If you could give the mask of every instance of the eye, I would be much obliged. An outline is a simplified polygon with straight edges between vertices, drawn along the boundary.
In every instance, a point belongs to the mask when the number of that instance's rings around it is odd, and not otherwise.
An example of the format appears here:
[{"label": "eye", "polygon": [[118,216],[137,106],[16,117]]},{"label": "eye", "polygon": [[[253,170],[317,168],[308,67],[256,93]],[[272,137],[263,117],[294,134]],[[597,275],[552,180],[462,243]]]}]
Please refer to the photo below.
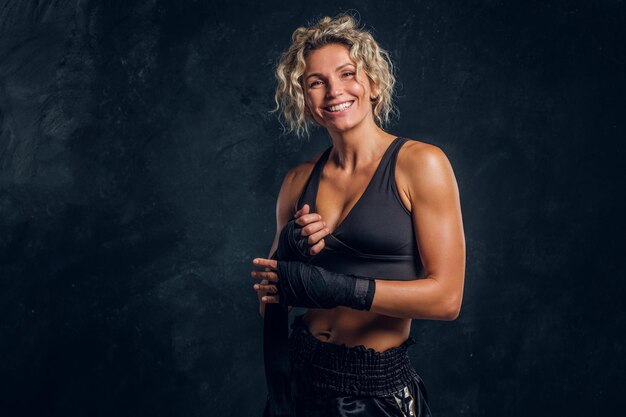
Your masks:
[{"label": "eye", "polygon": [[317,80],[309,84],[309,87],[314,87],[318,84],[316,83],[321,83],[321,81],[319,80]]},{"label": "eye", "polygon": [[354,72],[351,71],[343,73],[344,76],[350,76],[354,75]]}]

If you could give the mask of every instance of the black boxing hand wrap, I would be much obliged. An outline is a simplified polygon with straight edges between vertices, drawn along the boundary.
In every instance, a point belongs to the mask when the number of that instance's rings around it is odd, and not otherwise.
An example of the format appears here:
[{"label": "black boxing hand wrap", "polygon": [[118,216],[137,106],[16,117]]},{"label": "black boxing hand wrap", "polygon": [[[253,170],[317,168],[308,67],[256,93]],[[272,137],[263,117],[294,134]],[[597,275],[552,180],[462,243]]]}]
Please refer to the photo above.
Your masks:
[{"label": "black boxing hand wrap", "polygon": [[295,222],[295,219],[291,219],[285,226],[280,233],[278,245],[276,252],[279,259],[287,261],[297,261],[308,262],[315,256],[310,253],[311,246],[308,243],[308,236],[301,235],[302,227]]},{"label": "black boxing hand wrap", "polygon": [[319,308],[333,308],[339,306],[346,306],[358,310],[370,310],[373,300],[376,284],[375,280],[351,274],[335,273],[314,265],[296,261],[277,261],[277,268],[278,279],[277,286],[279,297],[279,302],[296,307]]}]

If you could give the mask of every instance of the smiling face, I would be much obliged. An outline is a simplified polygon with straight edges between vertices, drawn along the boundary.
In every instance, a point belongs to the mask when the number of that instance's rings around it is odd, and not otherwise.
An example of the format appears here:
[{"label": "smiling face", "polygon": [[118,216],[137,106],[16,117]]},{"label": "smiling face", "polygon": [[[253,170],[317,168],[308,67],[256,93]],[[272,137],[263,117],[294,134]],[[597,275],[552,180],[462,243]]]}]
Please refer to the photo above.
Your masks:
[{"label": "smiling face", "polygon": [[306,105],[311,115],[317,123],[329,130],[338,131],[346,131],[365,122],[374,124],[371,99],[377,95],[375,87],[362,69],[356,77],[356,64],[350,59],[348,47],[342,44],[329,44],[311,52],[305,59],[306,67],[303,77],[303,87]]}]

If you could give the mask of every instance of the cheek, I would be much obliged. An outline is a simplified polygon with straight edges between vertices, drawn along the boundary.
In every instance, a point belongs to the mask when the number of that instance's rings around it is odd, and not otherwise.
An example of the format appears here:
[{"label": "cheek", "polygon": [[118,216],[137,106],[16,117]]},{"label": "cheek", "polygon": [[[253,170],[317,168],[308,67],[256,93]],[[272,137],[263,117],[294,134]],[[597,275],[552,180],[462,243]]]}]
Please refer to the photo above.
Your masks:
[{"label": "cheek", "polygon": [[320,98],[318,93],[317,95],[315,91],[311,92],[307,92],[304,96],[304,100],[306,105],[307,104],[310,108],[316,107],[316,103],[320,103]]},{"label": "cheek", "polygon": [[362,96],[366,95],[367,91],[365,87],[362,83],[359,83],[355,82],[352,91],[353,89],[353,94],[357,95],[358,96]]},{"label": "cheek", "polygon": [[317,110],[315,104],[315,100],[314,100],[310,97],[306,95],[304,96],[305,110],[309,115],[314,117],[314,115]]}]

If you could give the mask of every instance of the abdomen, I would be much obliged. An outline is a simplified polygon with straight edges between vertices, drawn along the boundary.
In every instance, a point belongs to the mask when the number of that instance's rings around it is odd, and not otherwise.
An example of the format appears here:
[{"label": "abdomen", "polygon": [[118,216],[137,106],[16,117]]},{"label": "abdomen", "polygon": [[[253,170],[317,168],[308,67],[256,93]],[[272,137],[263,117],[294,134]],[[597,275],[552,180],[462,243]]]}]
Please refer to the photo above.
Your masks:
[{"label": "abdomen", "polygon": [[301,320],[308,325],[309,331],[318,339],[325,342],[337,344],[345,344],[349,347],[362,345],[380,352],[400,345],[409,337],[411,318],[397,318],[366,311],[355,310],[345,307],[337,307],[332,309],[308,309]]}]

